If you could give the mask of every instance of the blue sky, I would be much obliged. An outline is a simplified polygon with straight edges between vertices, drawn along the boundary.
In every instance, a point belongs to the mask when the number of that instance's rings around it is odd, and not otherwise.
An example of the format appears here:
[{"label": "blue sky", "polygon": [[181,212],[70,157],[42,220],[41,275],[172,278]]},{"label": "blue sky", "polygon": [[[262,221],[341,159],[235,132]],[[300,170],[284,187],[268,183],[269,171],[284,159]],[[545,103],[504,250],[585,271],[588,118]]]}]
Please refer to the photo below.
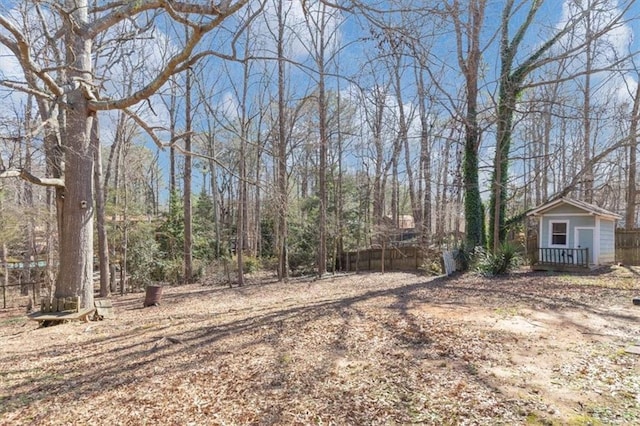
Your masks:
[{"label": "blue sky", "polygon": [[[362,40],[370,36],[365,20],[338,13],[332,26],[337,30],[337,37],[343,46],[338,56],[339,60],[335,66],[348,78],[340,81],[340,90],[348,94],[351,79],[364,85],[365,91],[380,83],[375,81],[367,70],[366,60],[375,55],[375,44],[370,40]],[[224,68],[218,60],[212,59],[205,74],[209,90],[213,93],[214,106],[232,118],[237,108],[237,102],[230,82],[225,74],[230,70],[236,82],[239,77],[239,65],[229,64]],[[432,50],[434,69],[444,67],[448,71],[440,76],[439,84],[448,89],[456,102],[459,98],[461,81],[455,56],[455,38],[451,32],[444,31],[438,38]],[[563,18],[564,2],[547,0],[540,11],[534,25],[523,45],[522,53],[531,52],[557,28]],[[289,9],[289,24],[298,34],[289,33],[288,57],[309,67],[314,67],[307,49],[311,42],[309,36],[304,34],[304,15],[298,1],[283,2]],[[163,45],[179,50],[179,34],[172,34],[166,27],[155,32],[155,46],[138,45],[135,52],[139,64],[143,65],[151,72],[155,64],[160,62]],[[497,43],[494,38],[485,51],[482,84],[484,104],[490,105],[496,89],[496,78],[499,62],[497,51]],[[273,3],[269,3],[263,16],[254,21],[252,41],[263,45],[257,53],[271,55],[274,47],[269,34],[275,20]],[[313,89],[314,84],[308,70],[289,65],[289,88],[292,99],[299,99]],[[638,48],[638,22],[634,19],[612,37],[611,42],[617,44],[621,53],[629,45],[632,51]],[[490,41],[498,29],[503,1],[489,0],[483,40]],[[156,95],[152,100],[153,112],[141,104],[140,114],[153,125],[168,125],[168,113]],[[265,91],[273,90],[273,80],[267,83],[259,81],[265,74],[265,69],[273,66],[274,61],[262,61],[254,66],[255,80],[250,98],[259,99],[258,95]],[[17,79],[20,75],[16,64],[0,45],[0,78]],[[410,72],[404,72],[404,101],[408,109],[414,108],[413,99],[415,88]],[[209,41],[212,45],[228,52],[229,32],[213,34]],[[113,131],[109,113],[105,115],[103,140],[108,144]],[[0,14],[6,17],[12,5],[17,3],[0,0]],[[23,96],[13,94],[4,97],[5,105],[22,102]],[[484,160],[488,163],[491,157],[490,133],[486,141]],[[113,68],[109,79],[114,82],[120,80],[122,70]],[[634,3],[628,16],[635,19],[640,13],[640,6]],[[338,86],[338,79],[331,77],[328,81],[329,88],[336,90]],[[104,86],[115,94],[120,91],[108,81]],[[637,76],[627,75],[627,83],[633,86]],[[196,124],[205,129],[205,120],[197,117]],[[153,149],[156,148],[145,138],[141,136],[141,141]],[[622,87],[620,80],[612,80],[608,83]],[[162,163],[166,173],[166,152]],[[609,97],[610,90],[603,90],[604,95]],[[233,18],[227,28],[233,28]],[[394,112],[392,101],[389,114]],[[392,19],[394,15],[388,15],[384,19]],[[446,105],[446,96],[441,96]],[[617,93],[622,96],[622,90]]]}]

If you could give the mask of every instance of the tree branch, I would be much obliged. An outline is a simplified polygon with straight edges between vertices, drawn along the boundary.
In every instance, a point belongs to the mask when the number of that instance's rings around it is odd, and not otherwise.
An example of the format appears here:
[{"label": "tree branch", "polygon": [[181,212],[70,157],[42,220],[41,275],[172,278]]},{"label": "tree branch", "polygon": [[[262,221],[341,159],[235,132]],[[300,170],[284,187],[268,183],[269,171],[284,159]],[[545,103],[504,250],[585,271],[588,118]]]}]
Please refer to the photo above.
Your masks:
[{"label": "tree branch", "polygon": [[129,117],[145,131],[156,145],[160,149],[164,151],[165,145],[158,137],[155,133],[155,129],[150,126],[139,116],[134,112],[127,108],[121,110]]},{"label": "tree branch", "polygon": [[0,85],[15,90],[38,97],[40,97],[49,100],[55,100],[50,94],[44,92],[25,85],[25,83],[17,82],[6,80],[0,80]]},{"label": "tree branch", "polygon": [[25,169],[21,169],[19,170],[6,170],[0,172],[0,178],[8,178],[17,177],[36,185],[50,187],[65,188],[64,180],[60,178],[41,178],[33,175]]},{"label": "tree branch", "polygon": [[42,71],[36,64],[31,57],[29,49],[30,45],[24,35],[7,19],[0,15],[0,26],[3,27],[14,37],[15,41],[11,40],[7,36],[0,34],[0,44],[4,45],[15,55],[23,69],[23,72],[31,72],[39,77],[52,93],[60,97],[63,93],[62,89],[48,73]]},{"label": "tree branch", "polygon": [[[178,72],[185,63],[189,61],[192,53],[197,45],[204,36],[206,34],[221,24],[228,16],[244,6],[248,0],[241,0],[234,5],[227,8],[224,14],[221,13],[205,25],[194,28],[190,38],[187,40],[183,50],[173,56],[159,74],[144,87],[127,97],[117,100],[94,100],[89,102],[90,108],[95,111],[102,110],[125,109],[143,100],[148,98],[159,90],[168,80],[173,75]],[[193,10],[185,7],[183,3],[172,3],[172,8],[180,12],[195,13],[205,6],[198,6]],[[156,8],[163,6],[164,2],[141,2],[143,7],[153,4]],[[133,14],[140,12],[135,8],[129,12]],[[211,14],[212,9],[204,8]]]},{"label": "tree branch", "polygon": [[195,3],[163,0],[139,0],[141,1],[122,2],[120,6],[114,11],[97,20],[89,27],[88,32],[89,37],[94,38],[100,33],[112,27],[116,24],[133,16],[149,10],[158,9],[172,10],[179,13],[188,14],[195,14],[215,17],[214,21],[219,23],[227,17],[234,13],[248,3],[248,0],[240,0],[236,3],[232,5],[226,2],[218,7],[213,4],[213,2],[200,4]]}]

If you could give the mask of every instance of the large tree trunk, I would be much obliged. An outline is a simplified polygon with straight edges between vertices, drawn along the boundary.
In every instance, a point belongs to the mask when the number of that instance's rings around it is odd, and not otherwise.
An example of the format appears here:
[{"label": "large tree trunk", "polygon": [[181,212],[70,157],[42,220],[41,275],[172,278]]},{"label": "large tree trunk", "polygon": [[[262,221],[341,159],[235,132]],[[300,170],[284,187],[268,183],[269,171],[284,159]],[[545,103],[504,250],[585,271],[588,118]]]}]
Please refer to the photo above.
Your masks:
[{"label": "large tree trunk", "polygon": [[633,229],[636,225],[636,211],[637,189],[636,185],[637,165],[637,139],[638,123],[640,119],[640,84],[638,84],[636,89],[629,129],[629,156],[627,194],[627,204],[625,212],[625,229]]},{"label": "large tree trunk", "polygon": [[60,237],[60,263],[55,294],[57,298],[81,296],[81,307],[93,307],[93,226],[94,204],[93,193],[94,159],[90,135],[95,115],[90,111],[87,97],[92,89],[91,57],[92,41],[80,30],[87,21],[88,4],[86,0],[69,0],[64,3],[77,25],[66,27],[65,41],[67,46],[67,63],[71,65],[68,79],[76,84],[67,95],[66,126],[60,127],[66,131],[62,135],[65,148],[65,186]]},{"label": "large tree trunk", "polygon": [[[466,241],[467,249],[484,245],[484,239],[483,207],[480,193],[478,172],[479,164],[478,154],[480,143],[480,134],[478,120],[478,82],[482,48],[480,42],[480,35],[485,16],[486,0],[469,0],[468,22],[462,22],[462,11],[457,0],[454,0],[451,6],[452,16],[456,32],[458,62],[465,79],[466,98],[464,155],[463,160],[463,179],[465,192],[464,205],[467,237]],[[468,46],[465,53],[464,45]]]},{"label": "large tree trunk", "polygon": [[68,131],[66,135],[65,166],[65,193],[62,214],[62,227],[60,237],[60,265],[55,294],[56,298],[81,296],[81,307],[93,307],[93,216],[94,212],[93,187],[93,154],[89,142],[89,133],[93,118],[89,113],[83,94],[78,90],[69,96],[73,108],[68,109],[67,121]]},{"label": "large tree trunk", "polygon": [[430,135],[432,126],[429,122],[428,112],[425,103],[427,99],[425,88],[423,72],[423,68],[421,65],[416,71],[416,80],[418,88],[418,102],[421,128],[420,133],[420,141],[419,182],[424,182],[423,186],[420,186],[417,196],[418,197],[417,206],[420,216],[414,209],[414,214],[417,227],[419,224],[420,243],[424,248],[429,247],[431,242],[432,224],[432,212],[431,153],[431,140]]},{"label": "large tree trunk", "polygon": [[505,241],[506,235],[505,223],[506,217],[506,206],[508,175],[509,157],[511,142],[513,119],[518,91],[517,83],[512,82],[508,76],[501,83],[501,88],[499,97],[497,134],[496,138],[497,142],[496,148],[494,156],[492,190],[490,202],[490,226],[491,232],[489,236],[489,245],[494,253],[498,251],[500,244]]}]

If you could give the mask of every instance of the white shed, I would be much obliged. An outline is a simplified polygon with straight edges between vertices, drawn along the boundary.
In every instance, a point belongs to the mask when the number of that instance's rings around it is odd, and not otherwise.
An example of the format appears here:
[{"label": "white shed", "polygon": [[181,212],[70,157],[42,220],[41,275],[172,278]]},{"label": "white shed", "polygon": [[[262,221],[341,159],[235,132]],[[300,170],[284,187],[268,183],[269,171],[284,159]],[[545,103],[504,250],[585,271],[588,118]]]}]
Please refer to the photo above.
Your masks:
[{"label": "white shed", "polygon": [[530,211],[527,215],[538,219],[538,246],[531,265],[535,269],[556,269],[568,267],[586,268],[613,263],[615,259],[615,223],[621,216],[595,205],[581,201],[568,198],[560,198],[544,204]]}]

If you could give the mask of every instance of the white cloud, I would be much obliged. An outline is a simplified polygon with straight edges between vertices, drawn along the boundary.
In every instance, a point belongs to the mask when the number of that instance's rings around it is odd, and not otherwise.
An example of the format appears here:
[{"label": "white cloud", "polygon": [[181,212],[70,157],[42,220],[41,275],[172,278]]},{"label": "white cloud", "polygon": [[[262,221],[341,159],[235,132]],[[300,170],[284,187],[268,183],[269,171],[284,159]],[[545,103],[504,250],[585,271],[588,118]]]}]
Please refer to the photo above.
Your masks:
[{"label": "white cloud", "polygon": [[[588,12],[588,16],[580,21],[569,35],[565,37],[562,44],[566,47],[577,47],[588,41],[588,37],[594,38],[590,44],[593,54],[593,67],[603,67],[609,65],[618,58],[628,55],[630,43],[633,37],[633,30],[623,21],[615,22],[621,11],[618,6],[618,0],[593,0],[585,4],[571,0],[565,0],[562,9],[562,16],[559,23],[559,27],[563,27],[569,23],[571,19]],[[604,33],[596,38],[592,37],[600,32]],[[584,58],[585,52],[580,52],[579,57]],[[584,9],[589,5],[591,9]]]},{"label": "white cloud", "polygon": [[628,104],[630,109],[633,103],[633,99],[636,93],[638,85],[637,76],[620,76],[616,81],[616,86],[615,94],[616,98]]},{"label": "white cloud", "polygon": [[3,79],[17,81],[24,81],[24,75],[21,67],[17,59],[13,53],[4,45],[0,45],[0,79]]},{"label": "white cloud", "polygon": [[[12,51],[4,45],[0,43],[0,80],[5,80],[14,83],[21,83],[25,81],[23,70],[18,60]],[[0,98],[3,105],[8,106],[24,104],[26,100],[26,95],[22,92],[0,86]],[[7,11],[3,17],[13,23],[16,27],[20,28],[20,15],[18,10],[15,8]],[[0,27],[0,32],[12,41],[13,37],[4,27]]]},{"label": "white cloud", "polygon": [[222,96],[220,103],[220,109],[225,117],[229,120],[232,121],[236,119],[240,116],[239,111],[239,105],[238,101],[234,95],[230,92],[225,92]]},{"label": "white cloud", "polygon": [[586,53],[586,41],[595,34],[601,33],[598,38],[593,38],[589,46],[592,52],[590,67],[595,70],[606,70],[592,74],[591,82],[594,99],[606,103],[612,100],[625,103],[631,103],[628,85],[635,77],[624,76],[619,61],[629,55],[630,46],[633,40],[633,30],[624,19],[615,22],[621,12],[618,0],[592,0],[588,2],[581,2],[574,0],[564,0],[562,8],[562,15],[557,28],[565,26],[572,18],[587,12],[586,6],[590,7],[588,14],[589,21],[583,19],[579,22],[571,33],[562,40],[561,44],[564,49],[580,47],[579,52],[570,58],[569,72],[585,72],[587,58]]},{"label": "white cloud", "polygon": [[[0,80],[7,80],[13,82],[20,82],[24,81],[24,75],[21,67],[18,61],[13,54],[4,45],[0,45]],[[20,105],[26,103],[26,95],[22,92],[3,87],[0,86],[0,101],[3,105],[5,110],[12,110],[14,105]]]},{"label": "white cloud", "polygon": [[133,31],[132,24],[128,22],[124,22],[110,29],[107,37],[114,41],[108,44],[113,49],[103,49],[101,54],[97,59],[97,67],[96,74],[103,82],[103,96],[115,99],[125,97],[132,91],[136,91],[148,84],[150,80],[156,76],[159,71],[166,63],[169,57],[179,51],[180,47],[165,34],[159,31],[154,31],[136,38],[132,38],[126,42],[117,42],[121,35]]},{"label": "white cloud", "polygon": [[275,36],[278,32],[278,6],[282,6],[282,13],[285,26],[284,34],[285,42],[285,56],[294,59],[300,60],[308,56],[317,38],[317,34],[309,29],[307,25],[307,19],[325,27],[325,37],[331,37],[336,41],[340,40],[339,26],[342,21],[342,16],[338,11],[327,8],[325,12],[322,11],[322,4],[314,2],[307,2],[308,8],[305,12],[302,5],[306,3],[299,1],[291,1],[271,0],[266,3],[265,8],[260,19],[256,20],[251,30],[256,36],[258,45],[255,47],[265,55],[274,56],[276,51],[276,45]]}]

